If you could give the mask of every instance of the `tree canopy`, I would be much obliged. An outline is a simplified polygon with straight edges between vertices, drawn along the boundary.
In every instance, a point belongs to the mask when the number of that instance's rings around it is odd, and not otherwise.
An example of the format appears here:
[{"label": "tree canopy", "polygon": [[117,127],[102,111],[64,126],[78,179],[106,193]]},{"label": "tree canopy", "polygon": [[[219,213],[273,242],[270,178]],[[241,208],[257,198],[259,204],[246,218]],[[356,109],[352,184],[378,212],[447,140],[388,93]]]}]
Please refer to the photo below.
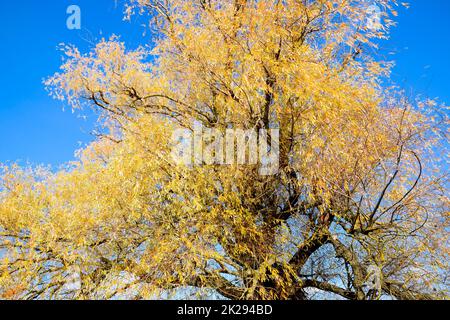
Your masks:
[{"label": "tree canopy", "polygon": [[[7,299],[88,299],[176,297],[188,293],[234,299],[311,299],[317,297],[340,297],[348,299],[436,299],[448,297],[449,243],[447,148],[448,121],[445,108],[435,102],[408,97],[389,82],[390,63],[377,57],[377,44],[387,38],[398,3],[387,0],[373,1],[381,9],[380,24],[368,27],[367,4],[363,1],[341,0],[136,0],[127,2],[126,17],[138,14],[148,19],[153,38],[143,37],[140,48],[129,50],[118,36],[99,42],[90,53],[82,53],[72,45],[64,47],[66,58],[59,72],[45,82],[52,95],[76,109],[91,107],[97,111],[102,129],[93,143],[79,152],[79,160],[57,173],[45,168],[26,168],[15,165],[3,166],[0,182],[0,295]],[[255,129],[279,128],[279,172],[261,176],[258,165],[224,165],[205,163],[193,166],[176,163],[171,155],[173,131],[179,128],[193,131],[195,123],[225,132],[226,128]]]}]

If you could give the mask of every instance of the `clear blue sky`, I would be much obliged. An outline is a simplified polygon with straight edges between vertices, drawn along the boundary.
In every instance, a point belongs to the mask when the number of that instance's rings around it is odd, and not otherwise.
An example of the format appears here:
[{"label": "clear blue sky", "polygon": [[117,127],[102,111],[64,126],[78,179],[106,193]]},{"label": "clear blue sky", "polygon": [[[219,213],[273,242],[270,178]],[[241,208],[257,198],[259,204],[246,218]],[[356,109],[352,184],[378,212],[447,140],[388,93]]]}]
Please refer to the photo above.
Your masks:
[{"label": "clear blue sky", "polygon": [[[34,164],[50,164],[55,166],[74,159],[74,151],[80,148],[80,143],[91,142],[94,117],[90,117],[86,120],[81,119],[68,108],[64,112],[62,103],[52,100],[47,94],[42,84],[42,80],[58,70],[61,60],[61,53],[57,49],[59,43],[74,43],[86,52],[94,42],[103,37],[108,37],[113,33],[121,35],[123,40],[133,47],[139,42],[143,30],[140,26],[144,21],[135,21],[131,23],[122,21],[122,0],[40,0],[0,1],[0,68],[2,72],[0,79],[0,162],[20,160]],[[450,103],[450,82],[447,78],[450,74],[450,0],[412,0],[410,10],[400,10],[399,25],[393,30],[390,41],[383,42],[381,50],[389,59],[396,60],[397,65],[394,71],[394,80],[405,88],[432,97],[438,97],[445,102]],[[66,8],[72,4],[80,5],[82,12],[82,30],[69,31],[66,27]]]}]

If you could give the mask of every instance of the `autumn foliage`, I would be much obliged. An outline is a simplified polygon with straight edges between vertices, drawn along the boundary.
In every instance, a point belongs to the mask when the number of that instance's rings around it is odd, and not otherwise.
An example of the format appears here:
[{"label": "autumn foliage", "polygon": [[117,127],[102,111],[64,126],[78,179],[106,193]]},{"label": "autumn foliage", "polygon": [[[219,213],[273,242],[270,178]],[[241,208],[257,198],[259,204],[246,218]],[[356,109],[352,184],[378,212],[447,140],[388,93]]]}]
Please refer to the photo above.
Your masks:
[{"label": "autumn foliage", "polygon": [[[274,1],[238,0],[130,0],[125,14],[131,19],[138,13],[149,20],[153,39],[142,38],[142,47],[129,51],[117,36],[99,43],[85,55],[72,46],[65,47],[66,59],[59,72],[45,82],[53,96],[80,110],[90,107],[97,111],[102,129],[95,142],[79,152],[79,161],[56,173],[44,168],[3,167],[0,190],[0,293],[4,298],[27,299],[86,299],[178,297],[186,295],[240,299],[305,299],[318,298],[377,299],[385,296],[400,299],[435,299],[447,297],[449,264],[448,229],[447,117],[445,109],[432,100],[420,101],[404,95],[389,82],[389,62],[379,60],[376,44],[388,37],[397,2],[385,0],[374,1],[382,10],[381,24],[375,29],[366,27],[367,9],[363,1],[335,0],[296,0]],[[207,128],[280,129],[280,171],[271,177],[258,175],[258,165],[177,165],[171,157],[171,135],[179,127],[191,130],[197,121]],[[378,285],[369,287],[372,269],[379,269]]]}]

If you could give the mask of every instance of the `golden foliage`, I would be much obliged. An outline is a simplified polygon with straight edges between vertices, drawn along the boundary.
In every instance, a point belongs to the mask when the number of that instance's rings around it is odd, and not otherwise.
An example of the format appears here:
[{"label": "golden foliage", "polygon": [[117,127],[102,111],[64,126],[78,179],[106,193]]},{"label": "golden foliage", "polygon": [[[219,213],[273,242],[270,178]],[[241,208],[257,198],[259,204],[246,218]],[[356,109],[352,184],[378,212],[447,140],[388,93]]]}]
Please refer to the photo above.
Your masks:
[{"label": "golden foliage", "polygon": [[[0,293],[5,298],[61,298],[94,299],[119,297],[152,298],[164,293],[182,292],[188,287],[211,290],[232,299],[305,299],[313,288],[352,299],[374,298],[364,290],[368,266],[376,265],[383,269],[382,293],[402,299],[422,299],[445,296],[449,285],[443,281],[448,272],[448,181],[441,160],[433,155],[446,150],[441,129],[447,120],[434,117],[446,113],[431,103],[409,103],[401,95],[381,84],[389,74],[389,62],[378,62],[366,52],[375,47],[373,39],[386,38],[395,1],[375,1],[384,10],[381,28],[373,31],[365,26],[366,8],[361,1],[334,0],[300,1],[137,0],[129,3],[127,15],[140,14],[154,18],[156,45],[129,52],[117,37],[102,41],[88,54],[81,54],[75,47],[64,47],[67,58],[60,72],[46,82],[55,97],[66,101],[74,108],[91,106],[101,111],[99,119],[106,132],[80,154],[80,160],[67,169],[54,173],[42,168],[34,170],[15,166],[3,168],[0,198]],[[195,120],[208,128],[280,128],[280,174],[260,177],[256,166],[231,166],[207,165],[188,167],[175,164],[170,155],[172,131],[180,126],[191,130]]]}]

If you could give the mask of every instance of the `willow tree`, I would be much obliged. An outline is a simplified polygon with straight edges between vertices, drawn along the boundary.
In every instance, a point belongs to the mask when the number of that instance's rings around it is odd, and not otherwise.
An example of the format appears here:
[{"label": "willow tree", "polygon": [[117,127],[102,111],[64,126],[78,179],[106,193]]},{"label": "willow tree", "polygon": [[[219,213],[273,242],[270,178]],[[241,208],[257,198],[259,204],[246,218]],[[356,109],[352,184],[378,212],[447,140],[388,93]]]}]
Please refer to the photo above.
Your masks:
[{"label": "willow tree", "polygon": [[[186,293],[235,299],[308,299],[317,297],[422,299],[445,298],[448,290],[448,182],[445,170],[446,127],[445,111],[433,102],[406,98],[389,83],[389,64],[376,57],[376,44],[387,37],[397,3],[386,0],[375,1],[380,9],[380,23],[368,23],[368,6],[362,1],[334,0],[300,1],[212,0],[130,1],[125,14],[132,19],[135,14],[148,18],[153,38],[143,38],[141,47],[129,51],[117,36],[100,42],[86,55],[69,45],[65,49],[67,57],[60,71],[46,82],[53,95],[77,109],[92,107],[97,110],[102,129],[96,141],[80,152],[79,160],[60,172],[14,166],[3,167],[0,201],[0,293],[6,298],[30,299],[53,298],[92,299],[122,297],[132,298],[177,297]],[[279,170],[273,175],[260,175],[259,164],[222,164],[201,162],[194,165],[179,164],[172,156],[174,129],[194,130],[194,123],[211,130],[279,128]]]}]

